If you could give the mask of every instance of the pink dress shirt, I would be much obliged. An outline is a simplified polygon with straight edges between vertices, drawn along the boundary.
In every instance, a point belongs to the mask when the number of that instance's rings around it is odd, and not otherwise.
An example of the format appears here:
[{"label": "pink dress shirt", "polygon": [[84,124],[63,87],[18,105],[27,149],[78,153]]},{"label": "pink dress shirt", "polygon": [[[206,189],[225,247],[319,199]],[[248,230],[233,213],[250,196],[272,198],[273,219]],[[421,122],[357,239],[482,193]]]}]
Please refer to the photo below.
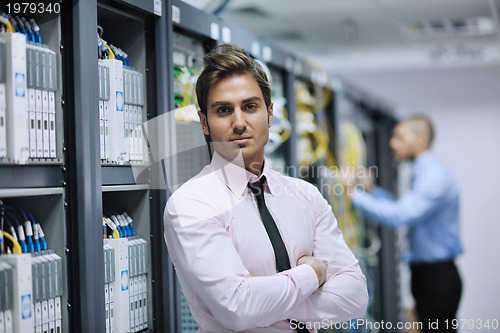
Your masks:
[{"label": "pink dress shirt", "polygon": [[[286,319],[294,319],[309,323],[312,332],[336,323],[363,316],[367,306],[368,298],[365,278],[360,269],[358,262],[344,241],[331,207],[314,186],[302,180],[285,176],[265,166],[263,172],[267,180],[265,191],[265,200],[281,234],[290,258],[291,269],[277,274],[273,248],[261,220],[255,197],[247,186],[248,182],[256,181],[257,177],[236,164],[232,163],[215,153],[211,164],[173,193],[167,203],[164,215],[165,239],[169,253],[176,269],[177,276],[194,318],[200,327],[199,333],[223,333],[237,331],[252,333],[272,333],[295,332]],[[317,277],[312,267],[307,264],[296,266],[297,259],[305,255],[313,256],[327,264],[326,282],[319,288]]]}]

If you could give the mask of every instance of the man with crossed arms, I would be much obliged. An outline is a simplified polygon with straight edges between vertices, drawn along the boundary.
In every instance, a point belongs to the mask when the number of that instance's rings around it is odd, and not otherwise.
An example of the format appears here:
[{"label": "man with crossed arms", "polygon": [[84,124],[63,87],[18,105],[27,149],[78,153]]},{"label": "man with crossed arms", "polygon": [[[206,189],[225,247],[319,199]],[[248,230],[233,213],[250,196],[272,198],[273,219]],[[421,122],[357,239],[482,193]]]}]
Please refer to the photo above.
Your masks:
[{"label": "man with crossed arms", "polygon": [[267,142],[273,115],[270,86],[263,68],[239,47],[223,44],[205,56],[205,68],[198,80],[196,88],[202,132],[212,143],[215,151],[211,163],[171,195],[167,203],[164,216],[165,240],[181,286],[194,318],[200,327],[198,332],[209,333],[243,332],[254,333],[316,332],[316,328],[364,316],[368,300],[366,281],[356,259],[344,241],[331,207],[314,186],[302,180],[285,176],[269,168],[264,156],[264,147]]}]

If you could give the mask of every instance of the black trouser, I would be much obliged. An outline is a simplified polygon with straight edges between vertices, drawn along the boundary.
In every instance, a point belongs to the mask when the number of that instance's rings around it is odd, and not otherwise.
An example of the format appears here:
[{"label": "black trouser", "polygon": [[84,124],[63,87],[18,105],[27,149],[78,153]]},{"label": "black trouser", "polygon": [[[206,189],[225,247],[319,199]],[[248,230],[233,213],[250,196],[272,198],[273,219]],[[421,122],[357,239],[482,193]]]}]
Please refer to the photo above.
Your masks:
[{"label": "black trouser", "polygon": [[429,332],[435,333],[448,332],[456,332],[457,330],[453,328],[454,324],[453,319],[456,319],[456,315],[462,291],[462,282],[456,266],[452,260],[447,262],[428,264],[414,264],[410,265],[412,274],[411,281],[412,293],[416,302],[416,309],[421,323],[423,327],[422,332],[426,333]]}]

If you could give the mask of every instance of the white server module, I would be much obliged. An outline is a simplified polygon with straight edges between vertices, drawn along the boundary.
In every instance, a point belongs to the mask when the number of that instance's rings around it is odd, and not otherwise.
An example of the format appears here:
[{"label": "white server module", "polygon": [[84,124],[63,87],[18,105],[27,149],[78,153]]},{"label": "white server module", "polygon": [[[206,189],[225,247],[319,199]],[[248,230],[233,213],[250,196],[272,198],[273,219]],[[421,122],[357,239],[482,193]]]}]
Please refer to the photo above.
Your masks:
[{"label": "white server module", "polygon": [[8,157],[18,164],[25,164],[29,157],[29,140],[27,88],[26,51],[26,35],[19,33],[4,33],[2,35],[6,43],[6,118],[7,150]]},{"label": "white server module", "polygon": [[108,123],[107,146],[107,156],[110,161],[115,162],[119,164],[123,164],[129,161],[128,146],[128,140],[125,135],[124,102],[124,89],[123,68],[123,64],[121,61],[114,59],[105,59],[100,61],[101,64],[109,69],[109,79],[110,93],[108,114],[105,115]]},{"label": "white server module", "polygon": [[[109,296],[110,300],[110,311],[115,319],[112,326],[110,322],[110,330],[112,330],[116,333],[123,333],[130,332],[130,312],[129,303],[130,299],[129,286],[129,262],[128,258],[129,254],[128,245],[128,239],[124,238],[117,239],[105,239],[104,244],[114,249],[115,258],[114,273],[115,279],[111,284],[113,291]],[[113,304],[113,311],[111,308],[111,304]],[[113,300],[111,302],[111,296]]]},{"label": "white server module", "polygon": [[5,40],[0,36],[0,158],[4,158],[7,157],[7,148],[6,125],[6,47]]},{"label": "white server module", "polygon": [[31,254],[20,254],[18,255],[9,255],[3,256],[0,258],[13,267],[12,283],[13,299],[12,326],[14,332],[34,333],[34,311],[33,304],[32,281],[32,271]]}]

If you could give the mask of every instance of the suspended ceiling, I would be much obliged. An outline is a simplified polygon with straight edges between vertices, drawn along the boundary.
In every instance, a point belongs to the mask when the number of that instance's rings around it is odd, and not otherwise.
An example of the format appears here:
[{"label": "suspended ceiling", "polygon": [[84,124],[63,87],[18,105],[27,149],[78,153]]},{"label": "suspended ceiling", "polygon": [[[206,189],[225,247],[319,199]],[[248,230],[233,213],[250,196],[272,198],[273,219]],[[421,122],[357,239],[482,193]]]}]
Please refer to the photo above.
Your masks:
[{"label": "suspended ceiling", "polygon": [[[388,96],[399,88],[399,80],[412,81],[412,72],[417,74],[418,82],[432,81],[437,69],[442,84],[449,85],[446,73],[453,73],[452,80],[460,80],[464,90],[480,85],[500,87],[500,80],[491,75],[482,80],[489,67],[497,73],[500,65],[500,51],[499,16],[500,0],[285,0],[184,0],[193,6],[214,13],[226,20],[235,23],[275,43],[284,49],[324,69],[334,76],[346,78],[370,92]],[[478,94],[486,102],[496,103],[500,99],[492,88],[492,95]],[[460,102],[461,89],[457,89],[456,103]],[[472,78],[471,83],[463,84],[468,78]],[[458,79],[456,73],[464,73]],[[397,98],[391,102],[398,105]],[[431,95],[429,103],[433,102]]]}]

